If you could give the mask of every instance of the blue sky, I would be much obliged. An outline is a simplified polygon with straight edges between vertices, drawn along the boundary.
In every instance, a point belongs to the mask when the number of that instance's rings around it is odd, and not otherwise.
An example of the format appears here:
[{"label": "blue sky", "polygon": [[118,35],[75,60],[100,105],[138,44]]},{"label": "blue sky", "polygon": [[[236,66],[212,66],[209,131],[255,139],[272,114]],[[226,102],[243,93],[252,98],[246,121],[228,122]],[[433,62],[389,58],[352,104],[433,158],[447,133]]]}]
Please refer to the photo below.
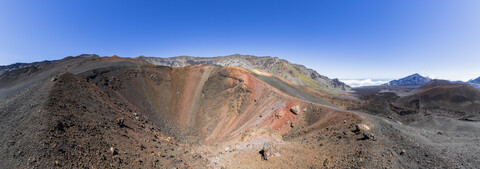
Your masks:
[{"label": "blue sky", "polygon": [[94,53],[102,56],[115,55],[126,57],[135,57],[140,55],[166,57],[185,55],[209,57],[229,55],[237,53],[264,56],[276,56],[315,69],[321,74],[334,78],[347,79],[393,79],[416,73],[435,78],[442,78],[452,80],[466,80],[480,76],[480,0],[374,0],[288,1],[280,0],[270,1],[230,0],[208,1],[196,1],[174,0],[169,1],[121,0],[104,1],[100,0],[43,0],[1,0],[0,5],[0,65],[15,63],[57,59],[87,53]]}]

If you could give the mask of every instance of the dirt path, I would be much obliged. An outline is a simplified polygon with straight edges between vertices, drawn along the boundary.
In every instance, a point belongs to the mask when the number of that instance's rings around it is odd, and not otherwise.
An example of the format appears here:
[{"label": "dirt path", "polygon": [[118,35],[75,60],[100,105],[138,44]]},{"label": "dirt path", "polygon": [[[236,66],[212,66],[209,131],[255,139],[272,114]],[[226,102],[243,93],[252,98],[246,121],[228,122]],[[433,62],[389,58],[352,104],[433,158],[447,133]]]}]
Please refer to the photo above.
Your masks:
[{"label": "dirt path", "polygon": [[51,87],[51,83],[37,83],[12,96],[5,99],[0,102],[0,153],[1,164],[0,168],[17,168],[20,166],[24,166],[28,161],[32,160],[31,157],[41,151],[37,145],[32,143],[37,143],[46,127],[44,125],[49,119],[42,118],[48,113],[42,108],[47,99]]}]

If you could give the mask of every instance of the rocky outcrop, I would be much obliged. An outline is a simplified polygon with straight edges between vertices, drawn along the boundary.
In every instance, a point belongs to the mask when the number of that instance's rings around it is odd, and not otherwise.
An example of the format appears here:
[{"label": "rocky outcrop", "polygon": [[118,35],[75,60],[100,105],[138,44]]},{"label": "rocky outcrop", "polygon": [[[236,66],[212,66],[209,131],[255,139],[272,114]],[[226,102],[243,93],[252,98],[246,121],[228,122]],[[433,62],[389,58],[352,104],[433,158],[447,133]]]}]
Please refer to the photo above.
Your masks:
[{"label": "rocky outcrop", "polygon": [[307,68],[303,65],[293,64],[277,57],[260,57],[248,55],[240,55],[233,55],[221,57],[199,57],[183,56],[166,58],[141,56],[137,58],[156,65],[161,65],[173,67],[179,67],[202,64],[226,66],[231,66],[252,69],[260,69],[278,76],[302,86],[307,86],[322,90],[331,90],[343,92],[349,91],[351,87],[336,79],[331,79],[316,72],[315,70]]}]

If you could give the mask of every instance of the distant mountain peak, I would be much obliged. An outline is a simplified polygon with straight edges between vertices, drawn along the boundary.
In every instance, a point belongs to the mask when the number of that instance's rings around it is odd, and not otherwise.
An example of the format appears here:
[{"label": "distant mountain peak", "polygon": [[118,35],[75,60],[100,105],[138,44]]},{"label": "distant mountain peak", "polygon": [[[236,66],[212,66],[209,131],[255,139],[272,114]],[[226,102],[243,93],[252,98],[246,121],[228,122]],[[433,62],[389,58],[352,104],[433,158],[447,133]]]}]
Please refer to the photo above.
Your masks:
[{"label": "distant mountain peak", "polygon": [[413,74],[408,76],[397,80],[393,80],[386,84],[384,85],[391,86],[395,86],[412,87],[417,87],[422,85],[432,80],[432,79],[423,76],[417,73],[415,73]]},{"label": "distant mountain peak", "polygon": [[471,83],[475,83],[480,84],[480,77],[478,77],[478,78],[470,80],[470,81],[467,82]]},{"label": "distant mountain peak", "polygon": [[425,78],[425,77],[417,73],[413,73],[415,74],[412,74],[404,78],[401,79],[416,77],[420,77]]}]

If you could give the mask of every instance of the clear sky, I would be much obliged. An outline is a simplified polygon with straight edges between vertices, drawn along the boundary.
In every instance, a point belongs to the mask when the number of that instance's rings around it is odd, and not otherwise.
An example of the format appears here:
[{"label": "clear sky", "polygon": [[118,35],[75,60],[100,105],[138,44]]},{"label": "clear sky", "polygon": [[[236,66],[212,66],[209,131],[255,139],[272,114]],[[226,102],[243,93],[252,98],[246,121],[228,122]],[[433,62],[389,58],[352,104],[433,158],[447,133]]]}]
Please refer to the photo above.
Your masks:
[{"label": "clear sky", "polygon": [[334,78],[347,79],[371,78],[376,79],[393,79],[416,73],[432,77],[453,80],[466,80],[480,76],[480,0],[333,0],[329,1],[315,0],[286,1],[282,0],[263,1],[257,0],[222,0],[214,1],[158,0],[154,1],[138,0],[58,0],[0,0],[0,65],[22,62],[59,59],[86,53],[94,53],[103,56],[116,54],[125,57],[135,57],[141,55],[163,57],[186,55],[207,57],[228,55],[237,53],[261,56],[276,56],[315,69],[321,74]]}]

